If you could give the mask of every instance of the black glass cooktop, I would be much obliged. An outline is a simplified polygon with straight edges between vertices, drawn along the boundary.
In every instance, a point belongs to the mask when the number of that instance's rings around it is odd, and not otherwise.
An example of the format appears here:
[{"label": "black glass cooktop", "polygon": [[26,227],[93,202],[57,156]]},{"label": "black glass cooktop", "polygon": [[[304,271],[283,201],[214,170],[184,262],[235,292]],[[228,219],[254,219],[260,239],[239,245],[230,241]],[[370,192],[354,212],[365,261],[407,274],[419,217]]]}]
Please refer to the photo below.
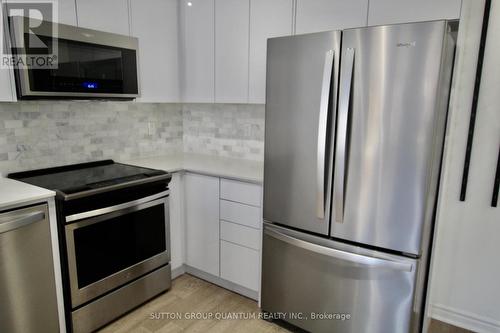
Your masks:
[{"label": "black glass cooktop", "polygon": [[7,177],[52,190],[56,190],[65,194],[70,194],[113,185],[160,175],[168,173],[164,171],[117,163],[112,160],[101,161],[64,166],[16,173],[12,173]]}]

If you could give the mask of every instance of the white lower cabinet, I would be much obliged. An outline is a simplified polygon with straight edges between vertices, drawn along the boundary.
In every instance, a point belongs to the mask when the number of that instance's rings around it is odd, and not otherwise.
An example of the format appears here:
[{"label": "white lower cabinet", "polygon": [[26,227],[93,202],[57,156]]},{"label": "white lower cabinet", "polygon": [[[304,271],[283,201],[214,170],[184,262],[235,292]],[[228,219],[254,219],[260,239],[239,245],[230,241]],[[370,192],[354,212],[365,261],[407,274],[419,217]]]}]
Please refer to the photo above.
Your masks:
[{"label": "white lower cabinet", "polygon": [[220,236],[221,240],[227,241],[247,247],[258,251],[260,248],[260,240],[261,234],[259,229],[256,229],[221,220],[220,225]]},{"label": "white lower cabinet", "polygon": [[185,230],[183,220],[183,187],[182,183],[183,175],[178,172],[173,174],[169,187],[170,193],[169,198],[170,236],[171,265],[173,271],[180,270],[182,271],[182,267],[185,261]]},{"label": "white lower cabinet", "polygon": [[220,217],[222,220],[231,222],[255,228],[260,228],[261,222],[261,211],[260,207],[256,207],[243,204],[236,202],[229,201],[225,200],[220,200]]},{"label": "white lower cabinet", "polygon": [[257,292],[259,284],[259,259],[260,253],[258,251],[232,243],[221,240],[220,244],[221,270],[221,276],[222,278]]},{"label": "white lower cabinet", "polygon": [[[191,173],[186,173],[184,177],[184,208],[186,263],[188,272],[232,290],[253,298],[257,298],[259,288],[262,221],[262,213],[261,204],[262,189],[260,185]],[[176,244],[175,237],[183,237],[176,224],[172,222],[172,245]],[[259,205],[253,207],[249,203]]]},{"label": "white lower cabinet", "polygon": [[219,178],[189,173],[184,176],[185,204],[186,244],[186,261],[187,265],[216,276],[220,275],[219,274]]}]

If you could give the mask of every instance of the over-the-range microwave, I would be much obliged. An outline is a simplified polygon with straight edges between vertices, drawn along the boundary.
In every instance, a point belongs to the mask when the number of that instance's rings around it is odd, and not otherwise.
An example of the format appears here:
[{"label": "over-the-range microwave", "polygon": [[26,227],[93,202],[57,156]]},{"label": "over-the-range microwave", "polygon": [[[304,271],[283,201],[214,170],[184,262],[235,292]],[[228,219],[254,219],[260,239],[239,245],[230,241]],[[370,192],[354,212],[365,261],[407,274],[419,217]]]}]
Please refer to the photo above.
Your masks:
[{"label": "over-the-range microwave", "polygon": [[9,20],[12,53],[16,63],[14,67],[17,94],[19,99],[67,98],[74,99],[88,99],[92,98],[103,99],[133,99],[140,95],[138,75],[138,39],[133,37],[44,21],[33,24],[33,19],[21,16],[11,16]]}]

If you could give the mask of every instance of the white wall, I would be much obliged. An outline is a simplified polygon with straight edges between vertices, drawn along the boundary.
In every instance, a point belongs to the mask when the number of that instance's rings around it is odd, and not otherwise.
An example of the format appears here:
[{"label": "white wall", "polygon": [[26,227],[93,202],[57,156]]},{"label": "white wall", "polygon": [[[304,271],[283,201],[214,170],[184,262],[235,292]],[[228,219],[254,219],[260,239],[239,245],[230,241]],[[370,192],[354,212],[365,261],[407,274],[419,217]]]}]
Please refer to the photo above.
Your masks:
[{"label": "white wall", "polygon": [[471,162],[466,202],[459,201],[463,163],[466,144],[477,59],[477,53],[484,7],[484,0],[464,0],[458,41],[456,66],[445,150],[445,159],[438,212],[433,259],[431,270],[430,295],[430,316],[457,326],[480,332],[500,332],[500,261],[497,257],[500,253],[500,207],[494,209],[490,206],[500,139],[500,1],[492,1],[491,15],[486,48]]}]

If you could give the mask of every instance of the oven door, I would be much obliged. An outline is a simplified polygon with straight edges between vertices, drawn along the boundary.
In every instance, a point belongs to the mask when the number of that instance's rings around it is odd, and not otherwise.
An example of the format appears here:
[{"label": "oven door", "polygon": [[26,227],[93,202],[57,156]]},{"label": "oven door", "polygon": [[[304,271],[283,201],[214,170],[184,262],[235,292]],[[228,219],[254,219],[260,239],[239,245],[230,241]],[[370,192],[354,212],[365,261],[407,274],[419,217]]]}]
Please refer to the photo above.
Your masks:
[{"label": "oven door", "polygon": [[84,213],[79,216],[93,216],[81,219],[65,226],[72,306],[76,307],[143,275],[169,262],[170,254],[168,196],[160,198],[155,194],[153,201],[144,199],[98,210]]}]

